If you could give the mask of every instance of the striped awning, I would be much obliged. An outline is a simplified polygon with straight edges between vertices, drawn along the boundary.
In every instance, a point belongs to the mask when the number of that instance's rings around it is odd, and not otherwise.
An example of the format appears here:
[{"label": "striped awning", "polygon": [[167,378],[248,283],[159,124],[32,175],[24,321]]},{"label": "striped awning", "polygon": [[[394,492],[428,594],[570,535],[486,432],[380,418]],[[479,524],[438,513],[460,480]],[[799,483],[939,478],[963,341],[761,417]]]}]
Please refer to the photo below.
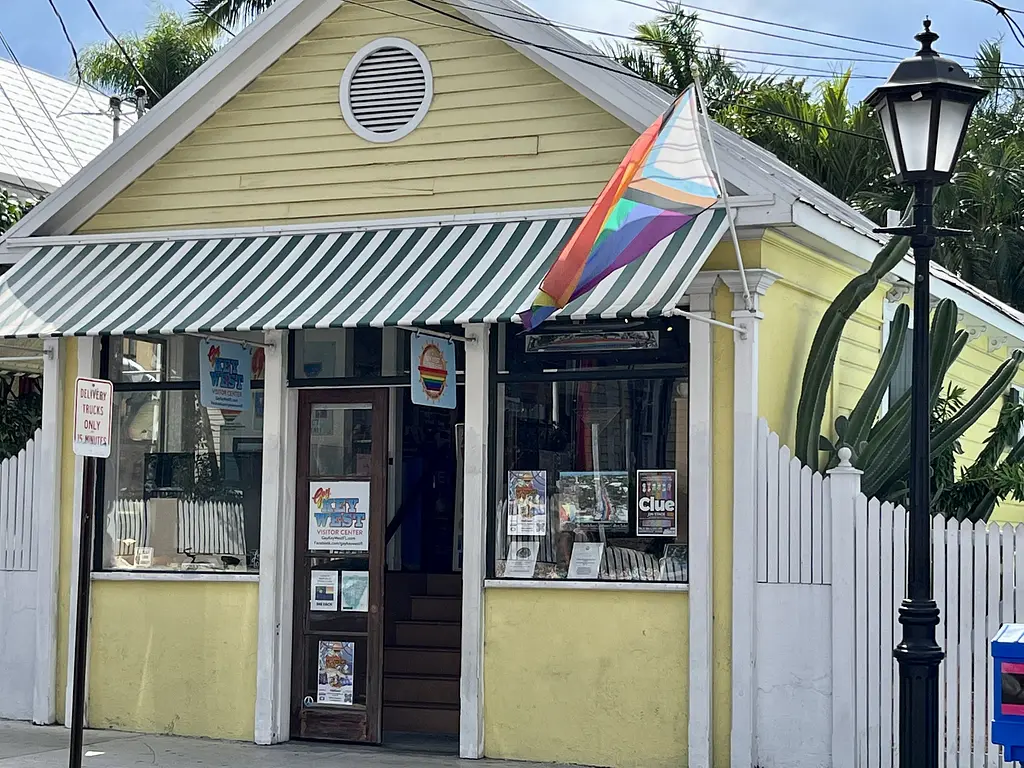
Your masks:
[{"label": "striped awning", "polygon": [[[530,305],[541,279],[576,227],[580,219],[548,219],[337,232],[186,240],[162,240],[53,245],[31,249],[0,282],[0,337],[121,334],[161,334],[342,327],[431,326],[454,323],[508,321]],[[679,303],[689,283],[726,230],[725,212],[714,208],[560,313],[577,319],[657,316],[668,314]]]}]

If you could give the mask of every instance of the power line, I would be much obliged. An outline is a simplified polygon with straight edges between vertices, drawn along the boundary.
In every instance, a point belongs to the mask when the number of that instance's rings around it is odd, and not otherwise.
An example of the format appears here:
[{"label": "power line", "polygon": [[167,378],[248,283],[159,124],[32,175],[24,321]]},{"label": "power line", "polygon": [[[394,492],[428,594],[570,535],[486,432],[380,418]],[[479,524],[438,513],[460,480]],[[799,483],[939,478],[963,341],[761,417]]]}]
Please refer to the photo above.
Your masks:
[{"label": "power line", "polygon": [[93,0],[85,0],[108,36],[120,51],[129,65],[142,82],[157,99],[162,98],[162,95],[148,81],[143,74],[121,42],[113,33],[103,19],[95,5]]},{"label": "power line", "polygon": [[231,37],[235,37],[235,33],[229,28],[218,20],[208,12],[204,10],[192,0],[185,0],[188,5],[198,14],[206,17],[210,21]]}]

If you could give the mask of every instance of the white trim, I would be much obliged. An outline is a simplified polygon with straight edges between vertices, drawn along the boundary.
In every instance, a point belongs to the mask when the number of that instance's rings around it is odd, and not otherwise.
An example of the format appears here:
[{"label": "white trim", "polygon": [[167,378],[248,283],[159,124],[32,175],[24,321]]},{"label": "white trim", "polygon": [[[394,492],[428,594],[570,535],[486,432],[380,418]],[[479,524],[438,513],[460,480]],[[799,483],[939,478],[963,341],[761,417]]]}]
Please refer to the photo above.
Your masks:
[{"label": "white trim", "polygon": [[8,232],[20,237],[36,234],[67,234],[75,231],[112,199],[183,140],[254,79],[342,5],[342,0],[282,0],[274,4],[223,46],[220,51],[162,100],[129,130],[25,216]]},{"label": "white trim", "polygon": [[685,583],[669,582],[633,582],[541,580],[487,579],[484,583],[485,589],[544,589],[598,591],[631,592],[654,592],[677,593],[689,591],[689,585]]},{"label": "white trim", "polygon": [[462,595],[462,619],[460,697],[459,756],[470,760],[484,756],[484,689],[483,685],[484,639],[484,581],[486,573],[486,526],[485,511],[489,508],[488,489],[488,438],[490,357],[489,326],[485,324],[465,324],[466,335],[475,335],[481,343],[465,346],[464,488]]},{"label": "white trim", "polygon": [[[426,115],[432,103],[433,93],[433,78],[431,65],[424,52],[410,41],[396,37],[383,37],[366,44],[351,58],[344,71],[339,88],[339,101],[345,122],[354,133],[365,140],[375,143],[392,143],[405,137],[418,127]],[[383,48],[397,48],[410,53],[421,67],[425,80],[424,99],[409,121],[399,129],[386,133],[378,133],[364,127],[357,119],[352,108],[350,94],[351,82],[365,59]]]},{"label": "white trim", "polygon": [[748,768],[755,764],[757,679],[755,645],[757,621],[755,593],[756,589],[757,537],[756,509],[757,503],[757,440],[759,377],[759,325],[763,316],[758,310],[760,298],[779,277],[777,273],[761,269],[748,271],[747,277],[754,302],[754,311],[747,311],[742,293],[744,283],[737,271],[718,273],[733,294],[735,310],[731,313],[735,323],[747,331],[746,337],[734,335],[733,444],[732,682],[731,765],[735,768]]},{"label": "white trim", "polygon": [[[70,545],[71,553],[69,570],[70,582],[65,700],[64,705],[64,726],[70,728],[72,716],[77,618],[82,607],[78,603],[78,577],[80,558],[80,542],[82,534],[81,520],[84,483],[84,458],[76,455],[74,459],[74,474],[72,536]],[[98,370],[98,358],[100,346],[98,338],[90,338],[82,337],[77,340],[77,377],[96,377]],[[85,699],[85,726],[88,727],[88,695]],[[88,692],[88,664],[87,662],[86,683],[86,692]],[[99,525],[99,521],[94,519],[94,525]],[[91,605],[84,608],[91,612]]]},{"label": "white trim", "polygon": [[[895,285],[887,294],[883,301],[882,311],[881,342],[880,353],[884,351],[889,339],[891,323],[894,317],[896,309],[905,293]],[[883,415],[889,410],[891,381],[889,386],[885,388],[879,410],[879,415]],[[911,313],[908,324],[908,333],[906,341],[912,341],[913,319],[913,314]],[[898,286],[904,285],[901,281]]]},{"label": "white trim", "polygon": [[[281,721],[281,711],[287,712],[290,701],[290,685],[281,688],[281,675],[286,672],[290,682],[290,663],[282,663],[283,646],[291,647],[291,634],[282,632],[284,606],[290,606],[290,590],[285,594],[285,585],[292,583],[288,576],[293,560],[289,555],[290,531],[294,524],[294,504],[286,505],[286,483],[289,475],[285,459],[294,440],[287,420],[287,336],[283,331],[269,331],[264,335],[267,345],[265,369],[263,438],[263,455],[258,612],[256,688],[254,739],[257,744],[274,744],[286,739],[281,732],[289,726]],[[282,696],[288,701],[285,707],[281,707]]]},{"label": "white trim", "polygon": [[[384,218],[305,224],[293,224],[213,228],[174,229],[146,231],[28,237],[12,237],[0,242],[0,256],[4,245],[10,251],[26,250],[39,247],[203,239],[227,239],[253,237],[298,236],[309,234],[327,234],[468,224],[478,224],[577,218],[584,217],[589,209],[582,207],[563,207],[557,208],[475,213],[431,214],[421,216]],[[733,198],[730,204],[735,208],[759,209],[773,200],[771,196]]]},{"label": "white trim", "polygon": [[64,357],[66,342],[59,339],[45,339],[44,343],[42,411],[42,425],[35,491],[38,527],[36,533],[38,557],[36,595],[36,650],[33,695],[33,722],[38,725],[53,724],[56,718],[58,595],[60,559],[60,544],[62,436],[64,416]]},{"label": "white trim", "polygon": [[92,581],[138,581],[161,582],[192,582],[203,583],[216,582],[239,583],[257,583],[260,579],[257,573],[203,572],[157,572],[135,571],[110,571],[94,572],[91,577]]},{"label": "white trim", "polygon": [[[713,327],[706,323],[692,323],[689,327],[690,358],[688,392],[689,416],[688,452],[689,575],[690,581],[689,624],[689,686],[688,763],[694,768],[712,768],[713,682],[713,585],[712,574],[713,552],[713,422]],[[719,281],[718,273],[699,273],[688,288],[691,312],[710,320],[714,318],[714,293]]]},{"label": "white trim", "polygon": [[[1010,387],[1011,391],[1015,392],[1017,396],[1017,402],[1023,404],[1024,404],[1024,386],[1013,383]],[[1018,431],[1018,440],[1024,438],[1024,423],[1022,423]]]}]

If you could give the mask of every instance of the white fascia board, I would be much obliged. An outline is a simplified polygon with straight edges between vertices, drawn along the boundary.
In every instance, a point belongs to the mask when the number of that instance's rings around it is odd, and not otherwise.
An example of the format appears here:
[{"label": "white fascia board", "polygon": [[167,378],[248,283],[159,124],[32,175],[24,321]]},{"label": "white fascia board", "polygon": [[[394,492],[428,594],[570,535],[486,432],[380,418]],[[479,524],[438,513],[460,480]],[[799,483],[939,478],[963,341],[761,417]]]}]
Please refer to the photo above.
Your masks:
[{"label": "white fascia board", "polygon": [[[793,207],[793,223],[796,227],[785,234],[862,272],[865,264],[872,262],[883,244],[881,238],[869,237],[822,213],[810,205],[799,201]],[[982,299],[957,284],[960,279],[933,264],[931,271],[930,292],[933,298],[954,300],[960,310],[990,328],[994,328],[1024,343],[1024,324],[1010,315],[1016,311],[1009,307],[1002,308],[1000,302],[989,297]],[[898,280],[914,284],[914,262],[908,255],[887,276],[892,283]],[[802,236],[801,232],[811,234],[810,238]]]},{"label": "white fascia board", "polygon": [[72,233],[131,183],[189,135],[243,88],[342,5],[342,0],[281,0],[264,12],[147,114],[52,195],[46,198],[7,233],[7,238],[37,235],[59,235]]}]

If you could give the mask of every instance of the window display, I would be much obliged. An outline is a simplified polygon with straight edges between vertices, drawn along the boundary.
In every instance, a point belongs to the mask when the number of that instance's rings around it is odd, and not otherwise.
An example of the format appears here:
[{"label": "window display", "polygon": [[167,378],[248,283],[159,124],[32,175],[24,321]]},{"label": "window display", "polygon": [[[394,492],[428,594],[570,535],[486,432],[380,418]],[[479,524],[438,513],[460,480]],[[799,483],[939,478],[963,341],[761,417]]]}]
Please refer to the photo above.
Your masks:
[{"label": "window display", "polygon": [[686,498],[688,415],[688,389],[685,377],[685,339],[679,340],[677,330],[663,325],[659,328],[634,331],[593,347],[595,332],[586,331],[586,344],[575,344],[570,331],[557,335],[557,342],[542,340],[555,353],[536,364],[530,357],[542,344],[528,336],[509,337],[499,366],[496,408],[496,498],[491,520],[491,578],[686,582],[688,524]]}]

